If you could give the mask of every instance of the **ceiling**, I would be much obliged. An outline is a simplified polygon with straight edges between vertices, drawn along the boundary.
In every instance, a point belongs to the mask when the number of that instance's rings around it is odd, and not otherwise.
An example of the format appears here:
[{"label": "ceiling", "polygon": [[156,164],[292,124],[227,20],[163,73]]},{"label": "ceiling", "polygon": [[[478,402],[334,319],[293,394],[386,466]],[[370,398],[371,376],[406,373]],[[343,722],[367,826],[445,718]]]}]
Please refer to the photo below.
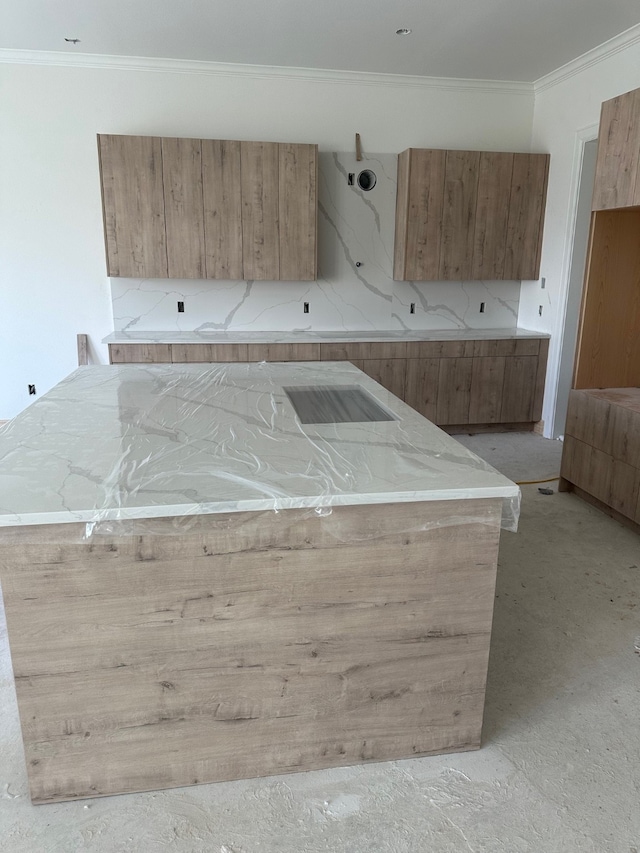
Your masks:
[{"label": "ceiling", "polygon": [[[492,80],[532,82],[640,22],[639,0],[52,0],[4,0],[0,48],[192,60]],[[402,27],[413,30],[409,36],[396,36],[395,31]],[[67,44],[64,37],[81,39],[78,45]]]}]

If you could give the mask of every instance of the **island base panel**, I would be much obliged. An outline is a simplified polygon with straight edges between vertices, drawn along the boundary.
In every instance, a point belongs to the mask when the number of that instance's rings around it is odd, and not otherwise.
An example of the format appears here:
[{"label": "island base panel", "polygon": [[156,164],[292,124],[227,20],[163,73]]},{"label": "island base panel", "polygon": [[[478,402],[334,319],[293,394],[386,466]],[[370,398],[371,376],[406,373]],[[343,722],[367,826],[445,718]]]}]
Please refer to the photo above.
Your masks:
[{"label": "island base panel", "polygon": [[468,500],[334,507],[328,515],[302,510],[140,520],[118,534],[98,534],[83,542],[84,524],[70,524],[2,529],[0,566],[31,795],[35,804],[474,749],[480,745],[501,513],[501,499]]}]

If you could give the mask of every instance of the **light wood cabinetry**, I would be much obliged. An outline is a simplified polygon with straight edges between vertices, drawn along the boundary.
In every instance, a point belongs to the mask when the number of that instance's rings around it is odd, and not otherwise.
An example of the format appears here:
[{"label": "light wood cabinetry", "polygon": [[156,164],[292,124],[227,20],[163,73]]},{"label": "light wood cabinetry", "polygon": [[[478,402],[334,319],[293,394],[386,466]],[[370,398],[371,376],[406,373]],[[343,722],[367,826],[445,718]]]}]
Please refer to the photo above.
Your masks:
[{"label": "light wood cabinetry", "polygon": [[640,210],[631,209],[597,211],[593,214],[582,307],[573,386],[578,389],[635,386],[640,385]]},{"label": "light wood cabinetry", "polygon": [[240,185],[241,168],[240,143],[236,141],[212,140],[202,140],[204,213],[206,264],[207,278],[227,280],[243,279],[242,201],[241,193],[237,191]]},{"label": "light wood cabinetry", "polygon": [[108,276],[164,278],[168,276],[163,185],[162,142],[159,138],[109,135],[99,135],[98,139],[107,268]]},{"label": "light wood cabinetry", "polygon": [[518,154],[497,152],[451,151],[428,149],[409,149],[399,155],[394,264],[394,279],[402,280],[538,279],[549,159],[548,154]]},{"label": "light wood cabinetry", "polygon": [[561,468],[561,490],[576,490],[580,495],[621,520],[640,526],[640,388],[615,388],[600,390],[572,390],[570,394]]},{"label": "light wood cabinetry", "polygon": [[109,344],[111,363],[166,363],[288,361],[349,361],[430,420],[452,431],[490,425],[517,425],[521,429],[531,429],[541,417],[549,340],[545,338],[520,338],[516,339],[475,340],[303,343],[224,344]]},{"label": "light wood cabinetry", "polygon": [[206,278],[201,141],[196,139],[162,138],[162,159],[168,278],[195,279]]},{"label": "light wood cabinetry", "polygon": [[640,88],[607,101],[602,104],[592,210],[614,209],[640,205]]},{"label": "light wood cabinetry", "polygon": [[109,276],[194,279],[255,280],[315,280],[317,263],[317,145],[98,135],[108,272]]},{"label": "light wood cabinetry", "polygon": [[574,489],[581,496],[623,521],[638,525],[640,520],[640,343],[640,94],[639,89],[605,102],[602,107],[589,244],[572,390],[570,394],[563,449],[561,489]]}]

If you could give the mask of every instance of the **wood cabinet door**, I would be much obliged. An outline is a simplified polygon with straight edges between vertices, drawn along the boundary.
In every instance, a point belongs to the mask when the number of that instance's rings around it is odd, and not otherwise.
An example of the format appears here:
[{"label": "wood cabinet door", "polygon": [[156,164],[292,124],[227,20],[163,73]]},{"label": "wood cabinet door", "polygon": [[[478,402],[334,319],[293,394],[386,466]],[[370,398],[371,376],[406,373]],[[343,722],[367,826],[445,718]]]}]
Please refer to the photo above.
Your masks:
[{"label": "wood cabinet door", "polygon": [[516,153],[514,157],[510,197],[504,270],[502,278],[509,280],[537,280],[539,274],[549,161],[549,154],[524,154]]},{"label": "wood cabinet door", "polygon": [[473,359],[468,422],[472,424],[482,424],[497,423],[501,421],[505,367],[508,357],[500,356],[490,356],[488,357],[477,357]]},{"label": "wood cabinet door", "polygon": [[241,193],[241,166],[240,143],[236,141],[216,140],[202,140],[202,164],[204,216],[205,262],[206,277],[210,279],[243,280],[242,204]]},{"label": "wood cabinet door", "polygon": [[592,210],[612,209],[640,205],[640,88],[602,103],[598,146]]},{"label": "wood cabinet door", "polygon": [[469,413],[473,358],[462,357],[464,358],[444,358],[440,360],[439,370],[436,421],[437,425],[450,425],[467,424],[469,420]]},{"label": "wood cabinet door", "polygon": [[205,273],[204,215],[201,140],[182,138],[162,138],[162,156],[168,277],[186,279],[204,279]]},{"label": "wood cabinet door", "polygon": [[396,207],[396,233],[394,255],[394,280],[437,280],[439,276],[440,253],[444,191],[446,151],[437,149],[409,149],[399,156],[398,171],[398,191]]},{"label": "wood cabinet door", "polygon": [[280,143],[279,147],[279,276],[280,280],[315,280],[317,276],[317,252],[316,248],[317,226],[317,146],[306,144],[286,144]]},{"label": "wood cabinet door", "polygon": [[404,401],[430,421],[436,423],[440,358],[408,358],[406,362],[406,371]]},{"label": "wood cabinet door", "polygon": [[107,264],[107,275],[115,277],[133,277],[164,278],[168,276],[163,188],[162,143],[161,138],[115,135],[98,135],[98,141]]},{"label": "wood cabinet door", "polygon": [[278,280],[280,276],[279,227],[279,147],[277,143],[250,142],[241,142],[241,187],[242,209],[243,274],[244,280]]},{"label": "wood cabinet door", "polygon": [[517,356],[505,359],[505,368],[500,421],[507,423],[521,423],[533,421],[536,392],[536,382],[538,366],[538,356]]},{"label": "wood cabinet door", "polygon": [[476,280],[500,280],[504,274],[508,219],[514,157],[513,153],[491,152],[480,153],[471,277]]},{"label": "wood cabinet door", "polygon": [[472,264],[480,152],[466,151],[447,151],[446,158],[439,271],[439,278],[443,280],[468,281],[472,275]]},{"label": "wood cabinet door", "polygon": [[361,369],[366,374],[377,382],[393,394],[401,399],[405,398],[405,385],[406,359],[400,358],[393,358],[389,359],[367,359],[363,360]]}]

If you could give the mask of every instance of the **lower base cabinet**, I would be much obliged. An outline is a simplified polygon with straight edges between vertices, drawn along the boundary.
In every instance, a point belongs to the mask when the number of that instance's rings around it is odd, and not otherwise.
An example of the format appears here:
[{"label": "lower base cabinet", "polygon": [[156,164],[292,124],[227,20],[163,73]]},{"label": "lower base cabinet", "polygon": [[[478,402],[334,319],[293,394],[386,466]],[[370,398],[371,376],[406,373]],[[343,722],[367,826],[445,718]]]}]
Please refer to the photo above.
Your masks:
[{"label": "lower base cabinet", "polygon": [[545,338],[510,338],[512,339],[441,341],[250,344],[109,344],[110,363],[175,363],[267,361],[349,361],[432,422],[449,430],[498,426],[531,430],[541,417],[549,340]]},{"label": "lower base cabinet", "polygon": [[560,490],[564,491],[573,490],[609,513],[640,526],[640,388],[620,388],[616,389],[572,390],[570,394],[562,457]]}]

